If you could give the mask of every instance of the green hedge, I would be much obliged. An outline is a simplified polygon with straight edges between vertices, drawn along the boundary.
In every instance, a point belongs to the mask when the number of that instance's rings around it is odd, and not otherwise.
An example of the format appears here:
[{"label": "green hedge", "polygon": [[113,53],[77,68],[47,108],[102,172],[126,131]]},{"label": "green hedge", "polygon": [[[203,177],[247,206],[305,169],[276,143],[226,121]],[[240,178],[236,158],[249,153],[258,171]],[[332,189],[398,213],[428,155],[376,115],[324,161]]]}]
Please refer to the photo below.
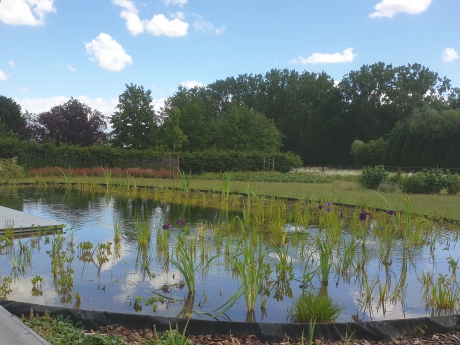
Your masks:
[{"label": "green hedge", "polygon": [[57,147],[51,144],[41,145],[24,141],[20,141],[10,138],[0,138],[0,158],[9,158],[18,157],[18,163],[28,169],[52,166],[58,166],[68,168],[118,167],[123,168],[164,169],[168,170],[177,168],[179,164],[181,170],[197,174],[205,172],[248,171],[259,171],[268,170],[268,162],[271,161],[270,170],[273,170],[273,159],[274,161],[274,171],[287,172],[293,168],[302,166],[302,162],[299,156],[291,153],[277,153],[270,156],[260,152],[225,151],[211,150],[196,152],[172,153],[161,150],[128,150],[121,148],[114,148],[108,145],[102,146],[81,147],[70,145],[64,145]]},{"label": "green hedge", "polygon": [[190,172],[194,174],[200,174],[206,172],[246,171],[264,171],[273,170],[273,161],[274,163],[274,171],[287,172],[294,168],[302,166],[302,162],[299,156],[291,153],[278,153],[270,156],[266,154],[259,152],[223,151],[209,150],[198,152],[189,152],[181,154],[180,163],[180,168],[186,172]]},{"label": "green hedge", "polygon": [[460,178],[458,174],[452,174],[448,171],[444,171],[441,169],[433,169],[429,170],[426,169],[411,176],[401,176],[399,183],[400,189],[407,193],[432,194],[440,193],[444,188],[450,194],[457,194],[460,190]]}]

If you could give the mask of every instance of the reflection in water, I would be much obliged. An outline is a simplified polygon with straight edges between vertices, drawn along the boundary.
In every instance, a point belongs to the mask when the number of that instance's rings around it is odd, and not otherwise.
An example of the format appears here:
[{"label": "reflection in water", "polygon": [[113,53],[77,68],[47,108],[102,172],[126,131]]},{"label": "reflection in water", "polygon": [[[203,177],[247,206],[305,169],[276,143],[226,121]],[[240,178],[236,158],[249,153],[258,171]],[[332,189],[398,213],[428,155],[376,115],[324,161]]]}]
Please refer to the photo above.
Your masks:
[{"label": "reflection in water", "polygon": [[[180,205],[147,198],[143,191],[132,197],[86,194],[73,190],[10,188],[0,192],[0,204],[66,223],[74,230],[61,235],[34,234],[31,238],[0,242],[0,297],[49,305],[72,305],[76,308],[132,312],[136,296],[143,297],[136,305],[140,313],[185,317],[191,315],[208,318],[213,316],[212,311],[223,305],[239,289],[241,274],[234,268],[235,247],[243,240],[241,231],[233,231],[229,224],[235,214],[228,205],[241,202],[230,195],[223,211],[204,208],[207,196],[202,194]],[[259,223],[243,220],[251,231],[250,241],[254,246],[266,238],[262,292],[257,298],[261,321],[285,322],[286,310],[292,299],[304,290],[342,302],[347,307],[337,321],[374,320],[450,313],[456,310],[449,307],[436,307],[443,292],[452,292],[450,301],[459,299],[460,293],[453,265],[460,254],[447,230],[433,232],[428,239],[417,240],[417,246],[407,246],[386,227],[374,229],[371,222],[367,228],[354,217],[333,218],[324,213],[319,219],[326,228],[320,231],[312,222],[313,215],[297,204],[289,217],[295,223],[287,225],[285,219],[274,219],[269,225],[277,228],[278,237],[268,234],[261,225],[264,209],[251,200],[251,209],[260,213]],[[203,297],[198,297],[184,283],[185,277],[170,261],[176,257],[179,236],[183,238],[196,264],[196,291],[203,291]],[[229,319],[256,321],[256,312],[248,312],[243,298],[236,301],[225,317]],[[36,286],[30,281],[37,276],[43,277],[43,286]],[[173,226],[166,230],[161,227],[168,221]],[[270,202],[267,207],[276,210],[276,202]],[[175,223],[179,219],[186,219],[186,225]],[[421,221],[414,221],[417,226],[427,226]],[[146,235],[151,240],[144,241],[139,235]],[[210,266],[206,263],[218,254]],[[157,295],[163,299],[150,300]],[[143,234],[138,229],[149,230]]]}]

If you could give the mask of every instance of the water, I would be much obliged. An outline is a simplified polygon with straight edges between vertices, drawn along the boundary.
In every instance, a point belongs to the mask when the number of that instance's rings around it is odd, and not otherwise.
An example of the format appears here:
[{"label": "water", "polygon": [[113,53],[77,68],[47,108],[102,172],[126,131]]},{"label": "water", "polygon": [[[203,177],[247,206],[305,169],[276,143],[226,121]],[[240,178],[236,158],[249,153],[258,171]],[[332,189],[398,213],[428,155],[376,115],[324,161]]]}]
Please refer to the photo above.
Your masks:
[{"label": "water", "polygon": [[[150,314],[165,316],[191,315],[198,318],[211,318],[217,314],[216,309],[224,304],[240,287],[238,277],[228,264],[224,254],[226,236],[219,251],[216,245],[217,230],[212,232],[211,225],[228,223],[238,213],[211,208],[178,205],[158,200],[99,195],[82,194],[61,189],[3,188],[0,193],[0,205],[65,223],[67,227],[63,247],[66,257],[74,257],[54,279],[52,272],[52,244],[56,236],[16,239],[13,247],[4,246],[0,255],[0,276],[13,278],[7,299],[53,306],[76,307],[84,309]],[[404,249],[401,240],[394,240],[388,261],[384,264],[380,258],[380,241],[370,234],[358,243],[353,264],[346,272],[339,273],[343,253],[335,249],[331,259],[331,270],[327,286],[321,283],[319,254],[313,245],[317,236],[323,236],[317,226],[311,225],[306,229],[286,223],[285,230],[288,234],[286,253],[292,264],[292,280],[280,282],[274,269],[281,260],[272,247],[267,244],[264,259],[272,269],[265,291],[266,307],[260,309],[260,296],[252,320],[267,322],[287,322],[292,299],[302,294],[301,284],[311,291],[328,295],[343,305],[344,309],[336,320],[340,322],[407,318],[446,313],[446,310],[427,309],[423,299],[424,287],[420,280],[422,273],[432,272],[435,281],[441,273],[446,276],[452,289],[459,288],[448,262],[449,257],[457,261],[460,256],[454,231],[438,228],[436,239],[426,245]],[[196,272],[197,289],[195,295],[189,295],[187,286],[180,284],[183,279],[175,265],[165,263],[165,255],[158,247],[156,237],[168,220],[174,225],[170,232],[167,251],[171,256],[177,244],[177,236],[182,235],[189,241],[196,238],[197,260],[202,256],[208,259],[217,253],[221,254],[212,264],[206,274],[200,269]],[[138,248],[134,221],[135,217],[148,220],[152,235],[151,245],[144,252]],[[247,315],[244,299],[240,298],[231,309],[216,318],[244,321]],[[22,271],[14,267],[14,253],[19,256],[19,241],[31,248],[31,260]],[[105,262],[98,265],[96,244],[111,242],[111,253],[107,255]],[[86,240],[92,243],[92,261],[82,261],[78,245]],[[62,278],[68,272],[73,278],[73,284],[67,289],[62,289]],[[114,229],[117,225],[121,231],[121,239],[118,247],[114,247]],[[174,222],[183,217],[190,226],[190,234]],[[301,250],[301,244],[293,245],[295,236],[304,238],[310,245]],[[34,288],[30,279],[37,276],[44,278],[40,287]],[[347,242],[357,240],[345,229],[343,239]],[[314,272],[306,285],[304,275],[307,261],[307,271]],[[141,263],[143,256],[150,259],[147,269],[143,269]],[[153,307],[145,302],[153,296],[159,296]],[[386,284],[388,292],[380,300],[379,285],[382,290]],[[365,269],[359,267],[363,256],[367,257]],[[366,284],[371,292],[370,297],[366,298]],[[81,296],[81,302],[77,302],[76,293]],[[200,233],[198,228],[206,229]],[[135,305],[136,298],[141,301]]]}]

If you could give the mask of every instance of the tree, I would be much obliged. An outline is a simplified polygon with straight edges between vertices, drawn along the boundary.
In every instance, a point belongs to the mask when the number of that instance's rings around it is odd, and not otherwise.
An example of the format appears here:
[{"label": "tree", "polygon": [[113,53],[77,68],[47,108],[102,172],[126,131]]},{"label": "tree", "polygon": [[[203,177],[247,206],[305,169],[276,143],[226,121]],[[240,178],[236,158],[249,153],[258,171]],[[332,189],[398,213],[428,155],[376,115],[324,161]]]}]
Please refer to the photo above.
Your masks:
[{"label": "tree", "polygon": [[273,121],[268,119],[262,114],[253,109],[249,109],[246,105],[239,105],[233,102],[219,117],[216,124],[217,129],[214,143],[217,148],[224,149],[246,151],[258,151],[270,153],[278,152],[281,145],[281,136]]},{"label": "tree", "polygon": [[104,144],[108,138],[106,131],[107,127],[105,116],[97,110],[93,110],[88,106],[82,103],[78,99],[71,98],[68,102],[54,107],[49,111],[41,113],[36,117],[32,117],[31,123],[29,126],[30,139],[34,140],[40,143],[51,142],[58,146],[62,144],[89,146],[96,144]]},{"label": "tree", "polygon": [[208,149],[212,142],[215,136],[215,124],[216,118],[219,114],[218,105],[218,101],[212,99],[212,94],[209,89],[202,87],[195,87],[190,89],[180,86],[178,91],[171,97],[166,100],[162,116],[166,118],[172,113],[174,108],[180,111],[179,127],[188,140],[182,142],[182,151],[202,151]]},{"label": "tree", "polygon": [[173,107],[172,109],[168,111],[168,116],[161,127],[161,140],[168,148],[174,152],[182,147],[183,143],[187,142],[187,136],[185,135],[180,127],[180,111],[177,107]]},{"label": "tree", "polygon": [[112,136],[112,145],[116,147],[123,147],[133,149],[144,149],[155,146],[155,135],[158,129],[157,122],[157,118],[154,110],[152,104],[151,90],[144,90],[143,86],[138,86],[131,83],[130,85],[126,84],[126,89],[119,97],[119,102],[117,106],[118,111],[116,111],[110,120],[113,127]]},{"label": "tree", "polygon": [[21,106],[11,98],[8,98],[5,96],[0,95],[0,136],[12,136],[23,137],[26,125],[26,120],[22,117],[21,112]]},{"label": "tree", "polygon": [[411,117],[415,110],[427,105],[438,110],[449,108],[446,100],[448,96],[447,92],[451,89],[450,82],[447,78],[440,78],[438,74],[419,64],[409,64],[405,66],[394,67],[381,62],[370,65],[363,65],[358,71],[352,71],[344,77],[340,83],[339,87],[346,105],[346,116],[350,118],[352,125],[348,130],[353,130],[354,139],[367,141],[388,135],[397,122],[405,122]]}]

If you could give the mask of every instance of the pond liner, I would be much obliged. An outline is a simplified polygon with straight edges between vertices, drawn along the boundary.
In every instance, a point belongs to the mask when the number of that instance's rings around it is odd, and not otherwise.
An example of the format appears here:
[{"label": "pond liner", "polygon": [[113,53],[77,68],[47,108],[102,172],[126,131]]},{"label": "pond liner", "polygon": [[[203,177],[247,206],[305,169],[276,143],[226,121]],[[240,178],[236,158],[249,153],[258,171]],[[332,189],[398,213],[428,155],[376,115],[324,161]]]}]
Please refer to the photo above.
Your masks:
[{"label": "pond liner", "polygon": [[[274,342],[283,340],[287,337],[294,338],[308,337],[309,331],[309,324],[303,323],[280,323],[215,321],[211,320],[175,318],[149,315],[87,310],[71,308],[45,306],[31,303],[2,300],[0,304],[13,315],[29,317],[31,308],[36,315],[43,315],[45,311],[52,315],[61,315],[65,317],[69,316],[72,321],[79,322],[85,329],[99,330],[101,326],[116,325],[122,325],[129,329],[153,329],[154,324],[158,332],[178,328],[181,333],[185,327],[187,335],[206,335],[229,334],[235,336],[254,335],[262,341]],[[445,334],[460,331],[460,315],[450,315],[448,316],[426,317],[379,321],[339,323],[323,323],[314,325],[314,338],[335,341],[343,340],[351,335],[353,339],[365,339],[375,341],[393,341],[400,337],[419,333],[428,334],[441,333]]]}]

